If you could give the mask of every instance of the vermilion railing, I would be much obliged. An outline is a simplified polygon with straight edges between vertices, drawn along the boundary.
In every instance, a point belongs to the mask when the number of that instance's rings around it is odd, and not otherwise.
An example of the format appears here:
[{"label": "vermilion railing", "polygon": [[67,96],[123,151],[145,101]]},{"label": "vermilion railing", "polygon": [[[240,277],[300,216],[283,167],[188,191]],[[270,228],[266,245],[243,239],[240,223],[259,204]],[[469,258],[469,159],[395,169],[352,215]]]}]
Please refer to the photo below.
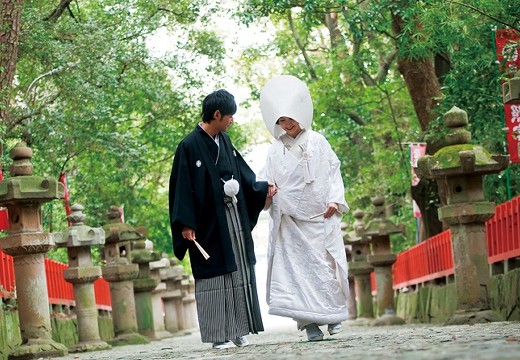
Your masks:
[{"label": "vermilion railing", "polygon": [[73,285],[65,280],[63,276],[63,271],[69,267],[62,263],[49,259],[45,259],[45,266],[48,292],[49,304],[58,304],[70,306],[74,306],[75,304],[74,298]]},{"label": "vermilion railing", "polygon": [[4,253],[0,249],[0,297],[9,298],[13,297],[15,289],[15,282],[13,261],[12,257]]},{"label": "vermilion railing", "polygon": [[[63,276],[63,270],[67,269],[68,265],[49,259],[45,259],[45,267],[48,293],[49,303],[55,305],[62,305],[73,306],[75,305],[73,285],[65,280]],[[0,298],[11,298],[15,297],[15,282],[13,258],[0,250]],[[105,280],[101,278],[94,282],[96,305],[99,310],[111,310],[111,300],[109,287],[109,283]]]},{"label": "vermilion railing", "polygon": [[[448,230],[398,254],[396,262],[393,266],[393,288],[397,289],[426,282],[453,274],[453,259],[451,243],[451,234]],[[486,222],[486,238],[488,254],[488,263],[491,264],[520,256],[520,195],[506,202],[496,206],[495,215]]]},{"label": "vermilion railing", "polygon": [[98,278],[94,283],[95,299],[97,308],[101,310],[106,310],[111,311],[112,309],[111,297],[109,285],[109,282],[102,278]]},{"label": "vermilion railing", "polygon": [[408,286],[415,285],[448,276],[454,273],[450,230],[447,230],[417,245],[402,252],[397,255],[397,260],[393,266],[393,285],[394,289],[403,288]]},{"label": "vermilion railing", "polygon": [[[398,254],[396,262],[393,267],[394,290],[415,285],[448,276],[454,274],[450,231],[448,230]],[[491,264],[520,256],[520,196],[497,206],[495,216],[486,222],[486,237],[488,249],[488,262]],[[47,259],[45,260],[50,304],[74,305],[73,285],[65,281],[62,274],[67,265]],[[13,263],[12,257],[0,251],[0,297],[7,298],[13,297],[15,290]],[[111,303],[109,283],[101,277],[94,284],[97,309],[111,310]],[[373,293],[375,291],[375,278],[372,272],[371,280]]]},{"label": "vermilion railing", "polygon": [[497,206],[494,217],[486,222],[486,234],[488,254],[488,261],[490,264],[516,257],[520,257],[520,196]]}]

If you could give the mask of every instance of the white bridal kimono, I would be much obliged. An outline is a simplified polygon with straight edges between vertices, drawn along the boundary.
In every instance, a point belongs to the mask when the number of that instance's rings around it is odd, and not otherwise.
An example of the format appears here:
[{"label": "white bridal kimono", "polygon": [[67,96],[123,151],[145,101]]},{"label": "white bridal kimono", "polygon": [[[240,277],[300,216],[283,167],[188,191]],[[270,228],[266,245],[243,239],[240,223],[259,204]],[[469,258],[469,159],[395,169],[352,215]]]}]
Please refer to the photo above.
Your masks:
[{"label": "white bridal kimono", "polygon": [[284,134],[271,145],[265,166],[258,177],[276,183],[279,192],[273,198],[269,211],[271,218],[268,251],[268,267],[266,296],[270,314],[294,318],[301,330],[306,324],[315,323],[319,325],[339,323],[347,319],[348,275],[346,256],[340,227],[341,215],[337,213],[327,220],[322,216],[329,202],[337,203],[339,207],[338,211],[343,212],[349,209],[344,197],[344,187],[340,172],[340,162],[327,141],[322,135],[311,130],[304,130],[294,139]]}]

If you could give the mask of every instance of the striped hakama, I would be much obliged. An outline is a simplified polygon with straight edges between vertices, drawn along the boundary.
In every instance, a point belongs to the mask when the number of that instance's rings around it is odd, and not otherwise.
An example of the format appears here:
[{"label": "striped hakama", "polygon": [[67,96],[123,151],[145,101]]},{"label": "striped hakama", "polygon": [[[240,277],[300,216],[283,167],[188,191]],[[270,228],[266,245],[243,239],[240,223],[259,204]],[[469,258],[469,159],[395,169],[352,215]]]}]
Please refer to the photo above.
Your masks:
[{"label": "striped hakama", "polygon": [[242,228],[237,208],[230,197],[225,196],[225,211],[234,254],[237,267],[237,271],[212,278],[195,280],[195,293],[200,331],[202,342],[222,342],[252,333],[257,333],[264,330],[258,300],[254,267],[248,262]]}]

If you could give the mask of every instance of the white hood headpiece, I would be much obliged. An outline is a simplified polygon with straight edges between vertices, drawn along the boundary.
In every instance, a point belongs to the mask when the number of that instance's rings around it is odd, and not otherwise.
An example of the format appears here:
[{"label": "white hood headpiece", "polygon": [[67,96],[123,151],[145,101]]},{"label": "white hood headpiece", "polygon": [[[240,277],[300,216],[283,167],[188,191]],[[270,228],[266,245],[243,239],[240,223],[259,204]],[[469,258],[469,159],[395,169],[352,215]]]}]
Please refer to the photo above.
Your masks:
[{"label": "white hood headpiece", "polygon": [[307,129],[311,128],[313,113],[313,105],[309,90],[305,83],[296,77],[289,75],[281,75],[270,80],[263,88],[260,95],[260,109],[266,126],[273,136],[277,138],[286,132],[276,123],[280,117],[290,117],[299,123],[302,128]]}]

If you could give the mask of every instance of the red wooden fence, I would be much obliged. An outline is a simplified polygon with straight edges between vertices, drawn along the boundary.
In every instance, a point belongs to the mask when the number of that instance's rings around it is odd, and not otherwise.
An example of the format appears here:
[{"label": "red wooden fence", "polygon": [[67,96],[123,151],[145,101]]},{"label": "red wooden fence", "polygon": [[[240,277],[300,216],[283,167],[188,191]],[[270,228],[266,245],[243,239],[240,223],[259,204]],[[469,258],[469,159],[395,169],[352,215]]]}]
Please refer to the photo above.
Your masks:
[{"label": "red wooden fence", "polygon": [[14,297],[15,285],[13,258],[0,250],[0,297],[7,298]]},{"label": "red wooden fence", "polygon": [[491,264],[511,258],[520,257],[520,196],[496,206],[495,216],[486,222],[486,234],[488,254],[489,257],[488,262]]},{"label": "red wooden fence", "polygon": [[[398,254],[396,262],[393,267],[394,290],[423,283],[448,276],[454,274],[450,231],[448,230]],[[486,222],[486,238],[488,249],[488,262],[491,264],[520,256],[520,195],[508,202],[498,205],[494,217]],[[47,259],[45,260],[49,297],[50,304],[74,305],[73,285],[65,281],[62,274],[67,265]],[[15,288],[14,274],[12,257],[0,251],[0,297],[9,298],[14,296]],[[96,302],[98,309],[111,310],[111,301],[108,281],[100,278],[94,284]],[[375,289],[375,281],[373,273],[371,279],[373,291]]]},{"label": "red wooden fence", "polygon": [[96,305],[99,310],[106,310],[111,311],[112,309],[111,297],[109,285],[109,282],[102,278],[98,278],[94,283]]},{"label": "red wooden fence", "polygon": [[[49,303],[55,305],[75,306],[73,285],[65,280],[63,276],[63,270],[67,269],[68,265],[49,259],[45,259],[45,266]],[[0,297],[7,298],[14,297],[15,287],[14,266],[12,257],[0,251]],[[95,295],[97,308],[101,310],[111,310],[111,300],[109,287],[109,283],[101,277],[94,282]]]},{"label": "red wooden fence", "polygon": [[402,288],[421,283],[448,276],[454,273],[450,230],[445,231],[432,237],[426,241],[421,243],[398,254],[396,263],[393,266],[393,285],[394,289]]},{"label": "red wooden fence", "polygon": [[45,265],[49,303],[52,304],[58,304],[71,306],[75,305],[73,289],[73,285],[65,280],[63,276],[63,270],[67,269],[68,265],[49,259],[45,259]]},{"label": "red wooden fence", "polygon": [[[451,234],[448,230],[398,254],[396,262],[393,266],[393,289],[398,289],[445,277],[454,273],[453,266],[453,259],[451,243]],[[495,215],[486,222],[486,238],[488,253],[488,263],[491,264],[520,256],[520,196],[496,206]]]}]

